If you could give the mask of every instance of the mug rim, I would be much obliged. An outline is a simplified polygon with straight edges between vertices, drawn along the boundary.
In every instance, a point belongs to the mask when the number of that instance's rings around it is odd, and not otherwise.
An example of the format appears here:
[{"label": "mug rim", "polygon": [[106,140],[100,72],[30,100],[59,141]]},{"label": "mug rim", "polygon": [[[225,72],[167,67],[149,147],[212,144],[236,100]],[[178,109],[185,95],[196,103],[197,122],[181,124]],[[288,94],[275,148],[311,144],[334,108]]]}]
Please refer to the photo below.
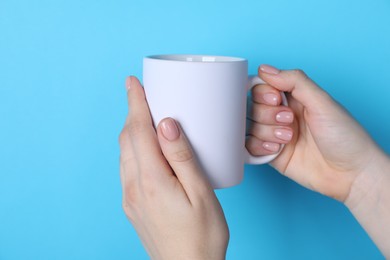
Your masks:
[{"label": "mug rim", "polygon": [[246,62],[246,59],[238,57],[228,56],[210,55],[188,54],[161,54],[157,55],[150,55],[145,57],[145,59],[176,62],[193,63],[229,63],[242,62]]}]

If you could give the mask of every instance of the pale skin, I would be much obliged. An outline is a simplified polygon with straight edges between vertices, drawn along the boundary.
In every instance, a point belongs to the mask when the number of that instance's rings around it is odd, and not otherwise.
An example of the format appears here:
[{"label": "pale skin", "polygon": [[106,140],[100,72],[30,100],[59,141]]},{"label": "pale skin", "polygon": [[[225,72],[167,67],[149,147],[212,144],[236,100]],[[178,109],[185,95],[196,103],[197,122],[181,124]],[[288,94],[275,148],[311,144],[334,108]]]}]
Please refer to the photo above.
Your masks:
[{"label": "pale skin", "polygon": [[[279,150],[281,144],[286,144],[282,152],[271,164],[276,170],[303,186],[344,203],[371,237],[386,258],[390,258],[390,159],[375,143],[358,123],[335,101],[300,70],[279,70],[268,65],[261,65],[259,69],[259,76],[267,83],[253,88],[251,110],[249,116],[252,122],[246,146],[253,155],[271,154]],[[136,78],[130,76],[126,81],[130,111],[120,137],[121,157],[120,164],[124,211],[135,228],[152,259],[224,259],[229,239],[229,232],[222,209],[213,191],[195,159],[191,148],[179,123],[170,118],[165,119],[154,129],[142,86]],[[288,93],[289,107],[281,106],[280,90]]]}]

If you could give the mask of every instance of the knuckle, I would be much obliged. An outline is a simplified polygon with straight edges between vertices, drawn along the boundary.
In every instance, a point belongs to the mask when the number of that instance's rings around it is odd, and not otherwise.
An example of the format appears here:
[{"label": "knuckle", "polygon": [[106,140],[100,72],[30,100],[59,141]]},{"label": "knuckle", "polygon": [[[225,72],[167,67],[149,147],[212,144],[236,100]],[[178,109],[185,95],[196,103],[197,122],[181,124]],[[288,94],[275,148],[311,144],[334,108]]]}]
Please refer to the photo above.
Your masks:
[{"label": "knuckle", "polygon": [[194,159],[194,155],[192,150],[188,147],[186,147],[171,154],[169,160],[176,162],[188,162],[193,160]]},{"label": "knuckle", "polygon": [[122,208],[125,214],[130,221],[133,222],[135,221],[136,214],[136,210],[135,210],[134,206],[133,206],[129,204],[124,200],[122,202]]},{"label": "knuckle", "polygon": [[134,181],[130,183],[127,183],[124,188],[122,200],[122,208],[125,214],[130,221],[134,221],[135,218],[140,209],[140,195],[139,190]]},{"label": "knuckle", "polygon": [[252,146],[251,149],[248,149],[251,154],[255,156],[257,156],[261,155],[261,150],[259,146]]},{"label": "knuckle", "polygon": [[201,217],[205,217],[209,211],[211,205],[218,201],[210,185],[204,185],[204,183],[201,184],[200,183],[196,189],[196,193],[194,194],[194,198],[192,202],[193,206],[197,208],[198,212],[204,216]]},{"label": "knuckle", "polygon": [[142,191],[146,198],[151,198],[155,196],[157,190],[158,184],[156,178],[156,176],[150,172],[144,172],[141,176],[140,180]]},{"label": "knuckle", "polygon": [[252,114],[253,112],[253,119],[257,122],[261,122],[264,116],[263,111],[262,109],[256,108],[254,107]]},{"label": "knuckle", "polygon": [[250,138],[246,143],[246,147],[251,154],[255,156],[261,155],[262,149],[261,143],[254,138]]},{"label": "knuckle", "polygon": [[293,72],[294,74],[297,78],[306,79],[309,77],[307,75],[303,70],[299,69],[294,69]]},{"label": "knuckle", "polygon": [[131,136],[137,136],[143,132],[144,132],[147,127],[147,123],[145,121],[136,119],[131,121],[128,127],[128,135]]},{"label": "knuckle", "polygon": [[253,112],[255,121],[259,123],[267,123],[272,122],[271,116],[272,117],[274,112],[274,108],[272,107],[267,106],[263,105],[259,105],[257,104],[254,108]]},{"label": "knuckle", "polygon": [[[261,136],[264,132],[263,125],[260,124],[255,122],[256,123],[252,123],[251,126],[249,130],[249,134],[255,137],[257,137]],[[251,137],[250,140],[252,139]]]},{"label": "knuckle", "polygon": [[119,135],[118,140],[119,144],[121,145],[125,144],[128,140],[129,136],[127,129],[128,128],[123,128]]},{"label": "knuckle", "polygon": [[122,204],[122,208],[126,215],[127,216],[130,218],[133,214],[132,208],[130,206],[125,199],[124,201],[123,199]]},{"label": "knuckle", "polygon": [[124,188],[125,189],[123,194],[124,196],[124,205],[126,202],[126,205],[133,205],[137,204],[139,197],[139,193],[134,181],[126,183],[126,184]]},{"label": "knuckle", "polygon": [[266,91],[267,93],[267,87],[266,89],[265,85],[259,85],[255,86],[252,90],[252,99],[256,101],[260,101],[263,100],[263,95]]},{"label": "knuckle", "polygon": [[[210,197],[215,195],[212,195],[212,189],[210,185],[208,185],[208,182],[202,182],[204,183],[199,183],[199,185],[197,187],[198,194],[199,194],[202,200],[207,202],[208,204],[210,201]],[[204,184],[206,183],[207,185]]]},{"label": "knuckle", "polygon": [[251,99],[247,100],[249,101],[248,104],[252,103],[254,101],[258,101],[262,100],[262,96],[263,97],[261,92],[257,91],[252,90],[254,91],[252,91],[252,95]]},{"label": "knuckle", "polygon": [[260,95],[262,92],[262,87],[261,85],[257,85],[253,87],[251,91],[252,93],[252,95]]}]

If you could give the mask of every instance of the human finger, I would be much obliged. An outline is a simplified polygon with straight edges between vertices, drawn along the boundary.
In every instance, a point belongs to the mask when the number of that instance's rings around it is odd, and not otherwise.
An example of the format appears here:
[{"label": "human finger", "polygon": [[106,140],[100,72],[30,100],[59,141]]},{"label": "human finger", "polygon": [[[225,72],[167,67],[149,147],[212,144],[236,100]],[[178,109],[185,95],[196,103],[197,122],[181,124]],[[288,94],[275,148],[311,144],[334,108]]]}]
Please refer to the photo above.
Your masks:
[{"label": "human finger", "polygon": [[167,170],[167,164],[165,159],[161,152],[156,133],[153,124],[148,105],[146,100],[145,93],[138,79],[134,77],[129,77],[127,81],[128,87],[128,99],[130,110],[130,118],[128,124],[126,125],[128,134],[129,134],[135,157],[137,162],[140,174],[155,174],[154,177],[160,179],[162,173],[165,174],[172,175],[171,171]]},{"label": "human finger", "polygon": [[252,121],[249,121],[249,127],[248,134],[254,136],[260,140],[268,142],[283,144],[289,143],[292,139],[293,135],[293,131],[291,127],[287,126],[266,125],[257,123]]},{"label": "human finger", "polygon": [[205,192],[210,192],[212,189],[207,179],[204,175],[199,165],[196,157],[187,138],[179,124],[173,118],[166,118],[161,121],[157,129],[158,137],[162,151],[169,164],[186,192],[190,197],[194,195],[201,195]]},{"label": "human finger", "polygon": [[260,156],[272,154],[277,153],[280,149],[281,145],[278,143],[266,141],[261,140],[254,136],[251,135],[246,137],[246,147],[251,154],[255,156]]},{"label": "human finger", "polygon": [[258,71],[260,76],[266,83],[279,90],[291,93],[292,97],[294,98],[307,108],[308,108],[308,112],[317,112],[321,113],[323,109],[329,107],[330,102],[334,103],[330,96],[324,91],[314,82],[301,70],[297,69],[293,70],[280,70],[276,68],[269,65],[261,65]]},{"label": "human finger", "polygon": [[265,104],[273,106],[277,106],[281,104],[282,99],[281,96],[280,91],[279,91],[273,87],[267,84],[260,84],[252,88],[252,98],[253,102],[261,104]]},{"label": "human finger", "polygon": [[294,114],[291,108],[284,106],[272,106],[263,104],[255,103],[250,104],[249,109],[247,116],[250,120],[254,121],[261,124],[274,125],[287,125],[292,123],[294,119]]}]

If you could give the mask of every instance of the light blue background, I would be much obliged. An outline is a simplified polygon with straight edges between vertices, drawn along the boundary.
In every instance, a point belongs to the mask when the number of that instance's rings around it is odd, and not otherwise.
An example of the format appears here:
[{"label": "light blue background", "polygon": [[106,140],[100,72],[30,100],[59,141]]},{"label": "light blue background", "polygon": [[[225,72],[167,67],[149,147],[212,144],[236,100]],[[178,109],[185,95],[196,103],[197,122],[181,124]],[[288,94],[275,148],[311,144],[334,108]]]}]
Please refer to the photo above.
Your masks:
[{"label": "light blue background", "polygon": [[[127,112],[124,77],[131,74],[142,77],[142,57],[149,54],[170,53],[196,53],[241,56],[249,59],[252,74],[260,63],[269,63],[281,68],[302,68],[325,89],[349,109],[386,151],[390,152],[390,0],[336,0],[318,1],[300,0],[182,1],[168,0],[92,1],[60,0],[54,1],[0,0],[0,259],[148,259],[146,254],[135,232],[122,212],[118,164],[119,149],[117,139]],[[227,259],[379,259],[383,257],[369,238],[342,204],[307,190],[280,175],[267,166],[247,166],[244,182],[239,186],[217,192],[227,217],[231,233]]]}]

